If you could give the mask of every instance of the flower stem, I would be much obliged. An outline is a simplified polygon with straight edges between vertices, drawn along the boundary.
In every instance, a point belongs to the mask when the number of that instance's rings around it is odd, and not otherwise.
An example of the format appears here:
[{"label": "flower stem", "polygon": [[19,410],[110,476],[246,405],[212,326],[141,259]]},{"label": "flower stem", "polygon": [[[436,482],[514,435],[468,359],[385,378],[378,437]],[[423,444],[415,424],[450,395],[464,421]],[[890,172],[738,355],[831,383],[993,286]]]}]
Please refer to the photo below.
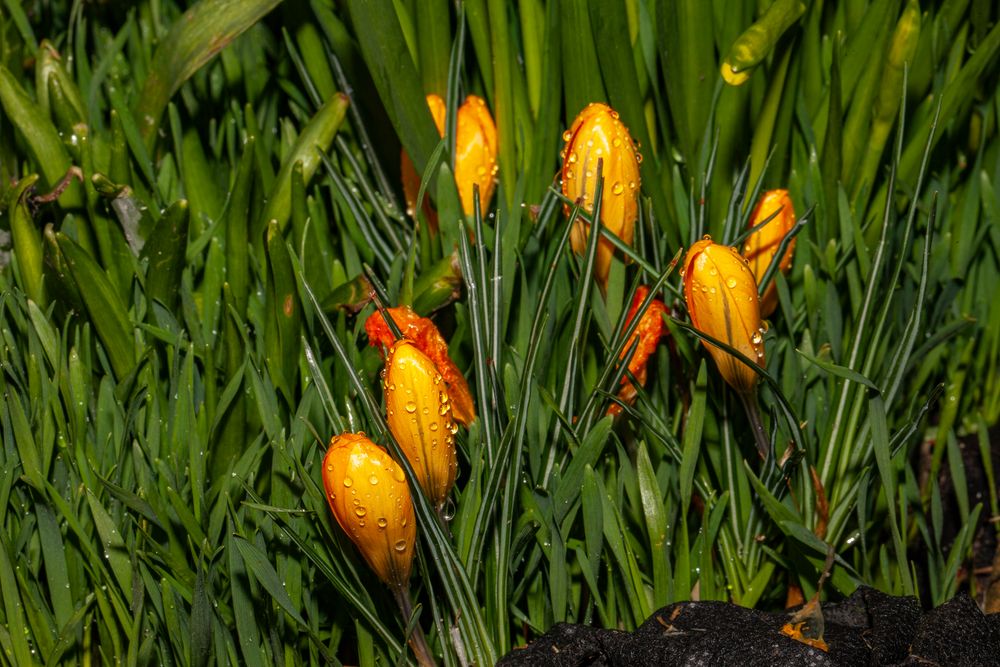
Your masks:
[{"label": "flower stem", "polygon": [[762,459],[766,461],[770,450],[770,443],[769,438],[763,426],[758,407],[756,397],[756,390],[748,393],[738,392],[751,425],[754,437],[758,451]]},{"label": "flower stem", "polygon": [[[418,664],[422,667],[436,667],[436,663],[429,647],[422,629],[419,624],[415,624],[412,633],[409,638],[408,642],[416,657]],[[404,623],[409,624],[413,612],[413,608],[410,598],[408,585],[392,587],[393,594],[401,613]]]}]

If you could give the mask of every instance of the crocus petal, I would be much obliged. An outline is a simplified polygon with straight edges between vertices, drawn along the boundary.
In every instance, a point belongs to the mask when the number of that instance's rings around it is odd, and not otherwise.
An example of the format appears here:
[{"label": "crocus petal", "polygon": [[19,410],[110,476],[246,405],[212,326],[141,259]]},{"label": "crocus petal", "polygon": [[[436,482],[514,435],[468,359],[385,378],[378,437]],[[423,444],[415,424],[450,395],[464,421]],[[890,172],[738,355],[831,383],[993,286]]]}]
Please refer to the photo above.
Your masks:
[{"label": "crocus petal", "polygon": [[[783,239],[794,226],[796,219],[793,205],[787,189],[777,189],[764,193],[752,212],[748,227],[754,227],[776,213],[776,217],[748,237],[743,248],[743,252],[757,281],[762,280]],[[761,316],[766,318],[775,310],[777,303],[776,285],[772,282],[766,289],[761,301]],[[779,263],[779,269],[786,274],[790,271],[796,241],[793,237]]]},{"label": "crocus petal", "polygon": [[454,484],[457,467],[457,459],[454,434],[458,430],[451,416],[451,401],[444,381],[431,359],[421,352],[411,340],[403,339],[393,345],[387,358],[384,385],[388,425],[414,470],[422,488],[437,509],[443,507]]},{"label": "crocus petal", "polygon": [[[603,159],[604,188],[602,194],[601,223],[628,245],[632,245],[635,220],[638,216],[639,170],[640,156],[626,126],[622,123],[617,112],[603,103],[590,103],[577,117],[563,136],[566,146],[561,154],[563,161],[561,176],[563,195],[575,202],[580,202],[587,212],[592,212],[596,190],[598,160]],[[596,261],[595,276],[602,288],[606,287],[611,259],[614,253],[613,245],[605,239],[600,240]],[[571,235],[571,243],[575,252],[582,255],[586,250],[589,225],[581,221],[576,223]]]},{"label": "crocus petal", "polygon": [[455,178],[465,215],[472,215],[474,211],[474,184],[479,186],[481,209],[486,210],[492,198],[496,185],[498,143],[496,127],[485,101],[478,96],[470,95],[458,109],[456,132]]},{"label": "crocus petal", "polygon": [[415,546],[416,526],[411,496],[403,471],[387,452],[370,441],[363,433],[345,433],[332,438],[324,459],[322,477],[330,509],[337,522],[359,550],[370,567],[382,581],[391,586],[400,588],[406,585],[410,575]]},{"label": "crocus petal", "polygon": [[[762,329],[756,283],[745,259],[733,247],[715,244],[706,239],[694,244],[685,256],[683,274],[685,300],[694,328],[734,348],[762,367],[765,362]],[[703,341],[724,378],[733,388],[742,393],[751,393],[757,385],[757,373],[746,364],[726,351],[707,342]]]}]

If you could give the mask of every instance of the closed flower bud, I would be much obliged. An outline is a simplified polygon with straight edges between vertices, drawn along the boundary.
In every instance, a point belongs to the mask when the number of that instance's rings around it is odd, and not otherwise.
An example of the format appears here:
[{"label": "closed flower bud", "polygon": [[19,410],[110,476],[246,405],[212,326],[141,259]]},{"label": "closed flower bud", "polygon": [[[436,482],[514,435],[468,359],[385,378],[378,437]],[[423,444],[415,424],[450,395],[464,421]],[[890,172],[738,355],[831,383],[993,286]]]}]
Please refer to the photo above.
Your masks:
[{"label": "closed flower bud", "polygon": [[414,470],[421,486],[434,506],[439,510],[443,507],[454,484],[457,467],[455,440],[456,425],[452,418],[450,398],[444,381],[431,359],[420,351],[412,341],[403,339],[393,344],[386,361],[384,386],[388,425]]},{"label": "closed flower bud", "polygon": [[359,550],[370,567],[384,583],[397,588],[407,586],[415,548],[416,526],[410,491],[403,471],[387,452],[370,441],[364,434],[345,433],[332,438],[323,463],[323,482],[330,508],[337,522]]},{"label": "closed flower bud", "polygon": [[[682,272],[685,300],[694,328],[730,346],[761,366],[765,364],[765,356],[756,282],[745,258],[732,247],[715,244],[709,238],[696,243],[687,251]],[[724,378],[738,392],[749,395],[757,385],[757,374],[752,368],[725,350],[703,341]]]},{"label": "closed flower bud", "polygon": [[[743,248],[743,254],[747,260],[757,282],[761,281],[778,250],[781,242],[794,226],[796,221],[793,205],[787,189],[779,189],[765,192],[752,212],[749,224],[751,228],[759,224],[771,216],[775,217],[748,237]],[[777,294],[776,285],[772,282],[766,289],[760,303],[761,318],[765,318],[775,311],[777,303]],[[781,272],[786,274],[790,270],[795,246],[794,237],[790,242],[778,265]]]},{"label": "closed flower bud", "polygon": [[[638,216],[638,196],[640,184],[639,167],[641,158],[627,128],[621,121],[618,113],[603,103],[591,103],[577,116],[572,125],[562,136],[566,144],[561,156],[563,160],[561,176],[563,194],[573,202],[579,202],[588,213],[593,212],[596,189],[598,160],[603,160],[604,185],[602,195],[601,224],[627,244],[632,245],[634,224]],[[608,240],[601,238],[597,251],[595,275],[603,289],[606,285],[614,248]],[[571,233],[571,243],[575,252],[582,255],[587,248],[588,224],[578,220]]]},{"label": "closed flower bud", "polygon": [[[464,376],[449,356],[447,343],[432,320],[418,315],[408,306],[401,306],[387,309],[392,319],[400,329],[403,337],[412,341],[418,349],[430,358],[446,384],[451,401],[453,417],[458,422],[466,426],[476,419],[474,406],[468,384]],[[370,345],[391,348],[396,340],[380,312],[376,311],[366,320],[365,327]]]},{"label": "closed flower bud", "polygon": [[[668,312],[665,305],[660,299],[653,299],[643,314],[634,332],[626,344],[622,354],[625,356],[637,338],[638,342],[628,365],[628,370],[641,387],[645,385],[647,374],[647,364],[665,330],[663,316]],[[637,290],[626,318],[626,327],[630,325],[637,313],[638,309],[650,291],[647,286],[639,286]],[[637,392],[627,374],[621,378],[621,388],[617,397],[624,403],[631,404],[635,399]],[[609,414],[618,415],[622,409],[618,403],[612,403],[608,410]]]},{"label": "closed flower bud", "polygon": [[484,211],[491,201],[496,185],[498,143],[496,126],[484,100],[476,95],[469,95],[459,108],[456,129],[455,179],[463,209],[466,215],[472,215],[474,211],[474,192],[473,185],[478,184],[479,188],[481,205]]},{"label": "closed flower bud", "polygon": [[[455,158],[455,179],[464,214],[471,215],[474,211],[474,183],[479,185],[481,205],[485,210],[488,206],[496,187],[497,161],[497,129],[484,99],[471,94],[457,110]],[[408,155],[403,151],[401,161],[401,172],[404,193],[409,215],[414,215],[421,179]],[[431,93],[426,99],[439,133],[443,138],[445,131],[446,107],[441,97]],[[427,208],[428,218],[435,230],[437,225],[436,215]]]}]

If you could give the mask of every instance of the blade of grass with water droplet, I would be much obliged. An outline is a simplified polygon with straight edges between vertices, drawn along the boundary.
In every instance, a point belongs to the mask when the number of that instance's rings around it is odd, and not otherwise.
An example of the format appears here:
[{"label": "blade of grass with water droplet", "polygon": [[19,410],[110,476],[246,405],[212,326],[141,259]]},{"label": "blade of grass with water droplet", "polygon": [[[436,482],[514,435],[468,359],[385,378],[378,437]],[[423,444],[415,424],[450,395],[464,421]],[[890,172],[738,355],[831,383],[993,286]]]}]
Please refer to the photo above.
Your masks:
[{"label": "blade of grass with water droplet", "polygon": [[281,0],[200,0],[175,22],[168,33],[158,45],[141,93],[137,96],[136,117],[141,120],[142,136],[148,142],[154,141],[161,116],[169,100],[181,85],[230,42],[256,23],[279,4]]}]

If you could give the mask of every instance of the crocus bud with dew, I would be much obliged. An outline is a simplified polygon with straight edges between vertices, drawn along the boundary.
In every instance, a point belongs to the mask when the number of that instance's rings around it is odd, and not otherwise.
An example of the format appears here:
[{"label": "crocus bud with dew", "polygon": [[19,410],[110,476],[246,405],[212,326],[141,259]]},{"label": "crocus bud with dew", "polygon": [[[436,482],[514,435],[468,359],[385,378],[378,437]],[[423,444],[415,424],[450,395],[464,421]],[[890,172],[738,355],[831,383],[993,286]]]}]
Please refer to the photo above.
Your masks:
[{"label": "crocus bud with dew", "polygon": [[[663,316],[668,312],[665,305],[660,299],[653,299],[644,312],[635,330],[623,349],[622,355],[626,355],[635,341],[639,340],[628,365],[628,370],[641,387],[645,385],[647,374],[647,364],[665,330]],[[625,326],[628,327],[636,316],[638,309],[649,293],[648,286],[638,286],[627,316]],[[635,399],[638,391],[626,374],[622,379],[618,397],[621,402],[631,404]],[[619,403],[611,403],[607,413],[617,416],[623,410]]]},{"label": "crocus bud with dew", "polygon": [[[453,418],[459,423],[467,425],[476,419],[474,406],[468,384],[464,376],[449,356],[447,343],[432,320],[418,315],[408,306],[401,306],[386,309],[400,330],[404,338],[410,339],[420,350],[431,359],[446,384],[451,401]],[[370,345],[390,349],[396,341],[380,311],[376,311],[365,321],[365,329],[368,336]]]},{"label": "crocus bud with dew", "polygon": [[[788,191],[784,189],[776,189],[764,193],[752,212],[749,223],[751,228],[759,224],[771,216],[776,216],[749,236],[744,243],[742,255],[746,258],[758,284],[763,278],[777,252],[782,241],[795,225],[796,220],[794,208]],[[762,319],[774,313],[777,303],[777,287],[773,282],[767,286],[761,300],[760,310]],[[792,238],[779,262],[779,270],[786,275],[790,271],[796,240]]]},{"label": "crocus bud with dew", "polygon": [[[479,186],[481,207],[485,210],[488,206],[496,187],[498,141],[496,126],[484,100],[476,95],[469,95],[457,110],[455,157],[455,180],[463,210],[466,215],[472,215],[474,211],[474,184]],[[421,179],[408,155],[403,151],[401,161],[401,172],[404,193],[409,215],[414,215]],[[440,96],[431,93],[426,99],[439,134],[443,137],[445,133],[446,105]],[[436,215],[428,215],[428,219],[435,230],[437,224]]]},{"label": "crocus bud with dew", "polygon": [[484,100],[476,95],[469,95],[457,111],[455,158],[455,178],[464,213],[471,216],[474,211],[474,185],[478,185],[481,206],[484,211],[488,208],[496,186],[498,142],[496,125]]},{"label": "crocus bud with dew", "polygon": [[415,516],[409,488],[403,471],[387,452],[373,443],[362,433],[345,433],[333,437],[324,459],[322,477],[330,508],[337,522],[359,550],[367,563],[382,581],[397,590],[408,586],[415,546],[416,532]]},{"label": "crocus bud with dew", "polygon": [[[707,238],[694,244],[685,255],[682,273],[686,305],[694,328],[732,347],[760,366],[764,366],[765,354],[762,335],[763,329],[760,313],[756,282],[745,258],[732,247],[716,244]],[[759,377],[751,367],[725,350],[703,340],[725,380],[741,394],[750,395],[755,389]]]},{"label": "crocus bud with dew", "polygon": [[[639,167],[641,158],[626,126],[621,121],[618,113],[603,103],[590,103],[576,118],[569,129],[563,135],[565,146],[561,154],[563,164],[561,172],[562,192],[571,201],[580,203],[589,214],[593,212],[596,189],[598,160],[603,160],[603,172],[604,182],[600,223],[628,245],[632,245],[634,224],[638,216],[638,196],[640,184]],[[606,287],[614,246],[606,239],[601,239],[597,251],[595,276],[602,288]],[[589,224],[577,220],[571,233],[571,244],[575,252],[582,255],[586,250]],[[571,211],[567,205],[566,215]]]},{"label": "crocus bud with dew", "polygon": [[384,378],[384,387],[388,426],[412,466],[421,486],[435,508],[441,511],[455,482],[457,466],[455,435],[457,428],[451,413],[452,407],[446,384],[431,359],[419,350],[411,340],[402,339],[393,344],[387,357]]}]

